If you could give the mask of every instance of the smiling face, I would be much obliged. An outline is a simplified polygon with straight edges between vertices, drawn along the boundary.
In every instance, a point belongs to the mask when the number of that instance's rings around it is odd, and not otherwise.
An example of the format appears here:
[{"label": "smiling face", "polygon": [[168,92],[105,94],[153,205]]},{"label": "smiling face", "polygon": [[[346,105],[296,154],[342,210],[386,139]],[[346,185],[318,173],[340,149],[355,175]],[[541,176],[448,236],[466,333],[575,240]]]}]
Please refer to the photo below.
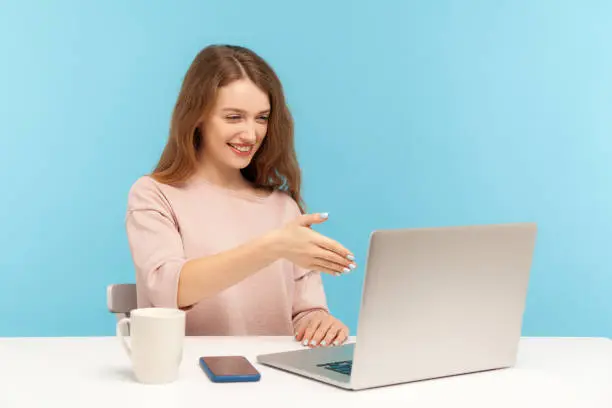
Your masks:
[{"label": "smiling face", "polygon": [[203,132],[202,159],[222,171],[230,169],[240,170],[248,166],[267,134],[270,109],[270,102],[268,96],[249,79],[239,79],[219,89],[216,102],[208,118],[204,123]]},{"label": "smiling face", "polygon": [[168,139],[152,175],[158,182],[174,186],[178,186],[192,178],[206,181],[235,190],[266,190],[281,190],[293,197],[303,213],[304,204],[301,194],[301,173],[294,145],[294,122],[286,100],[280,79],[270,65],[260,56],[250,49],[235,45],[210,45],[197,54],[184,77],[173,111]]}]

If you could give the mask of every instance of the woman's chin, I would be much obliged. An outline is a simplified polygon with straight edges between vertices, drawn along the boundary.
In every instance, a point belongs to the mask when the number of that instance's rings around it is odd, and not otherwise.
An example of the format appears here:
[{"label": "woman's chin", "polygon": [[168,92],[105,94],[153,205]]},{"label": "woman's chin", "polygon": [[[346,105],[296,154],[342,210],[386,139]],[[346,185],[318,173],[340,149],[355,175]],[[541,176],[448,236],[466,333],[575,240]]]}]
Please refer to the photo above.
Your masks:
[{"label": "woman's chin", "polygon": [[247,167],[248,167],[252,160],[252,159],[253,158],[250,157],[246,158],[234,158],[230,161],[226,163],[228,166],[237,170],[241,170]]}]

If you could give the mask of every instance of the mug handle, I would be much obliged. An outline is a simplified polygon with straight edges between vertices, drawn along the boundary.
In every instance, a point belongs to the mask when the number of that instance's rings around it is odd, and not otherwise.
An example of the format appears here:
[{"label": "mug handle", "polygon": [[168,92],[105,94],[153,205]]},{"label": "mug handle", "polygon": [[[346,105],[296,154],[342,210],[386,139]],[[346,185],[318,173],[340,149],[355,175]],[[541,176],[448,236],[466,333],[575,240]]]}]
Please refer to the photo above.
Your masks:
[{"label": "mug handle", "polygon": [[124,333],[128,333],[130,329],[130,317],[124,317],[117,322],[116,329],[116,335],[120,340],[127,354],[131,357],[131,348],[126,341]]}]

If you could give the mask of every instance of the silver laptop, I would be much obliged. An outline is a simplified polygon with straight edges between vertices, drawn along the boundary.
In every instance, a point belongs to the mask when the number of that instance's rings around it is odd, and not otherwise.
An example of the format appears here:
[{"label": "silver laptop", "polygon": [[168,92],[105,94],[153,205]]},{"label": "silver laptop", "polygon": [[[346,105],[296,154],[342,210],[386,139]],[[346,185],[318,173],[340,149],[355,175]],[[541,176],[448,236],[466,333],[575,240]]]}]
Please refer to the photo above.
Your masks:
[{"label": "silver laptop", "polygon": [[355,390],[511,367],[515,364],[519,342],[537,230],[536,225],[531,223],[411,229],[379,230],[371,233],[365,269],[365,275],[355,343],[334,347],[323,347],[259,355],[257,361],[263,364],[347,389]]}]

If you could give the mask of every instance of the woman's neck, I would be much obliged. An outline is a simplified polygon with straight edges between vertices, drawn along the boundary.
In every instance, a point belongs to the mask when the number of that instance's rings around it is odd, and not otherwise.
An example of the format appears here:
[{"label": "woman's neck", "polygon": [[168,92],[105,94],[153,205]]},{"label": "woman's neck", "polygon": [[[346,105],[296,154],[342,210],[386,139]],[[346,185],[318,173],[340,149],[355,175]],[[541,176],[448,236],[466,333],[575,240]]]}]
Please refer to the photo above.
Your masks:
[{"label": "woman's neck", "polygon": [[217,166],[215,166],[209,162],[207,163],[202,163],[197,171],[197,175],[210,183],[231,189],[235,189],[236,190],[248,188],[249,184],[238,169],[226,168],[228,169],[221,169]]}]

